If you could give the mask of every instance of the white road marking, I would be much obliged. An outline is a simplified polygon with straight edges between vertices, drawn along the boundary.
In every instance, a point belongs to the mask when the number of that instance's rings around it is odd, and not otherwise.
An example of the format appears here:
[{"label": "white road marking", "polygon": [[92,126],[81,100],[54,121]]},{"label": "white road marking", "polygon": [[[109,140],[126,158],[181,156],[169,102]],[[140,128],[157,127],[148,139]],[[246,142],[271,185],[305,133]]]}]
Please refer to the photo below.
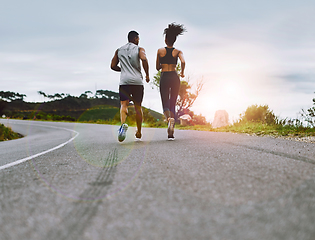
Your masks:
[{"label": "white road marking", "polygon": [[[61,129],[69,131],[76,133],[76,135],[67,141],[55,147],[42,152],[16,161],[2,166],[0,166],[0,170],[1,170],[12,167],[13,166],[20,164],[27,161],[40,156],[58,149],[64,146],[74,140],[79,134],[77,131],[65,128],[57,127],[53,126],[39,125],[35,125],[37,126],[54,128]],[[20,124],[20,123],[14,123],[16,124]],[[22,125],[27,125],[25,124],[21,124]]]}]

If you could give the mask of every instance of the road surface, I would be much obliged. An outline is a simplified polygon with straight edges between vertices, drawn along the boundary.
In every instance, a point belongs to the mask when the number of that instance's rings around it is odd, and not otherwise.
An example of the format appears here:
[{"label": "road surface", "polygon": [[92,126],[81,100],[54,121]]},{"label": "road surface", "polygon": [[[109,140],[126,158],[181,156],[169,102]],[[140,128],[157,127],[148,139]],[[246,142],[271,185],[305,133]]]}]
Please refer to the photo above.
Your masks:
[{"label": "road surface", "polygon": [[24,138],[0,143],[0,240],[32,239],[53,240],[77,239],[81,240],[128,239],[214,239],[237,239],[241,240],[258,239],[315,240],[315,144],[239,134],[180,130],[175,130],[176,141],[166,141],[166,129],[143,128],[143,142],[134,142],[135,128],[129,128],[127,139],[122,143],[118,143],[116,133],[118,126],[90,124],[2,120],[0,122],[23,134]]}]

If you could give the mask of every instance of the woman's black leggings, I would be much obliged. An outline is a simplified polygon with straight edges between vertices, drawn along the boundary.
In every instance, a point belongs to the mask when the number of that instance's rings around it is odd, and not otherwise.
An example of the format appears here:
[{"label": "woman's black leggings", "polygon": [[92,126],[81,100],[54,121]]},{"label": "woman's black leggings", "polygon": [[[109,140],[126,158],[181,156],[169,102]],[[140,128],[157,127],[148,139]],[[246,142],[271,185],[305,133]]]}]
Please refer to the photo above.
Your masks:
[{"label": "woman's black leggings", "polygon": [[[163,72],[161,73],[160,82],[160,92],[164,114],[168,117],[172,117],[173,119],[175,116],[175,107],[180,86],[180,80],[178,76],[176,71],[172,71],[170,72]],[[170,112],[170,116],[169,115]]]}]

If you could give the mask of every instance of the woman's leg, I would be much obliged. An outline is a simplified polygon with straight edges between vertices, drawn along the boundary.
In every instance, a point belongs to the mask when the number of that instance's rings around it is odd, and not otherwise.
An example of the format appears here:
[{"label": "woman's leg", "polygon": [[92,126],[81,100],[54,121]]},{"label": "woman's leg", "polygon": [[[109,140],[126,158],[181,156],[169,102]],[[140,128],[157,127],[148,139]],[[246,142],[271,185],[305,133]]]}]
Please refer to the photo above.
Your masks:
[{"label": "woman's leg", "polygon": [[175,112],[176,103],[179,91],[180,85],[180,80],[176,73],[175,73],[172,78],[170,82],[171,83],[170,90],[170,98],[169,103],[171,115],[172,118],[175,118],[176,113]]},{"label": "woman's leg", "polygon": [[137,130],[138,135],[141,135],[141,130],[143,118],[143,114],[141,105],[137,103],[137,104],[135,103],[134,105],[136,114],[136,118]]},{"label": "woman's leg", "polygon": [[170,108],[169,91],[170,91],[169,86],[169,82],[166,74],[162,73],[161,75],[160,82],[160,91],[161,99],[162,103],[163,111],[164,114],[167,121],[170,116]]}]

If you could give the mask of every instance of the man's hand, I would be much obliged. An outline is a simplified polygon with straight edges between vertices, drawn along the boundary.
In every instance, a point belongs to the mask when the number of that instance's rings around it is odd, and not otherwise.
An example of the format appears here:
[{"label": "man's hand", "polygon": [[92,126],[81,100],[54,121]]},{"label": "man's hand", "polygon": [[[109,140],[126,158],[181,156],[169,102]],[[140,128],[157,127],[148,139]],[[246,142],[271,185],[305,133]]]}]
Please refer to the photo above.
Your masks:
[{"label": "man's hand", "polygon": [[146,82],[149,83],[150,79],[148,75],[146,77]]}]

